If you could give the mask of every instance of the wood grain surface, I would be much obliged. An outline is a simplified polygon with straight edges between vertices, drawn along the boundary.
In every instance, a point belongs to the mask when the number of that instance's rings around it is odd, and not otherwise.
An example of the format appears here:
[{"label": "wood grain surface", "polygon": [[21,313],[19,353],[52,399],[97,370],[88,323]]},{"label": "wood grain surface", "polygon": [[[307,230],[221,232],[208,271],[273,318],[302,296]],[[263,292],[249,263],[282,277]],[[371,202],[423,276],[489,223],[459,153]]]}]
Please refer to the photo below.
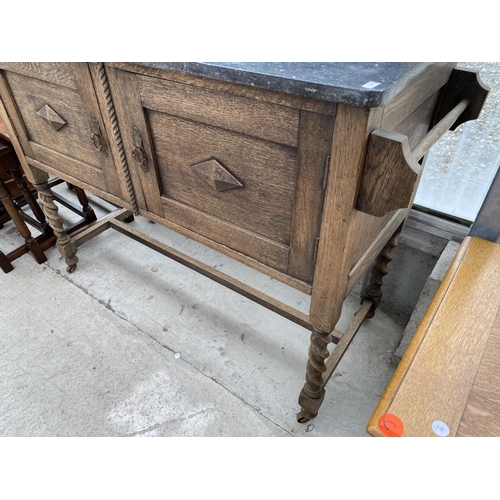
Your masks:
[{"label": "wood grain surface", "polygon": [[[495,377],[489,372],[490,368],[498,367],[498,319],[500,300],[498,285],[500,281],[500,245],[477,238],[466,238],[455,258],[370,421],[366,430],[373,435],[381,435],[378,425],[378,418],[385,413],[395,415],[404,423],[404,436],[436,436],[431,425],[437,420],[446,423],[452,436],[457,435],[464,414],[468,419],[462,428],[461,435],[488,435],[499,431],[490,427],[495,419],[486,418],[485,412],[498,415],[498,395],[499,387],[494,384]],[[481,418],[483,423],[474,424],[474,418]],[[471,407],[466,410],[470,398]],[[476,430],[470,430],[475,424]]]}]

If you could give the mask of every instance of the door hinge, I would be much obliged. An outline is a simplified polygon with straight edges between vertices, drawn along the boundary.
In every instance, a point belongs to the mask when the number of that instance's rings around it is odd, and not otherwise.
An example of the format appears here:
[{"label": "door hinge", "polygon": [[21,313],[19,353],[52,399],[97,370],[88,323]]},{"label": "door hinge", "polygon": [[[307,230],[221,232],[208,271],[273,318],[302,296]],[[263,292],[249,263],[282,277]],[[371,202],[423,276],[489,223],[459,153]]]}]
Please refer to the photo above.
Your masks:
[{"label": "door hinge", "polygon": [[319,235],[316,239],[315,244],[314,256],[313,260],[315,264],[316,262],[318,253],[319,243],[319,239],[320,241]]},{"label": "door hinge", "polygon": [[328,182],[329,173],[330,169],[330,165],[331,155],[327,155],[326,159],[325,160],[324,174],[323,181],[323,190],[327,190],[326,189]]}]

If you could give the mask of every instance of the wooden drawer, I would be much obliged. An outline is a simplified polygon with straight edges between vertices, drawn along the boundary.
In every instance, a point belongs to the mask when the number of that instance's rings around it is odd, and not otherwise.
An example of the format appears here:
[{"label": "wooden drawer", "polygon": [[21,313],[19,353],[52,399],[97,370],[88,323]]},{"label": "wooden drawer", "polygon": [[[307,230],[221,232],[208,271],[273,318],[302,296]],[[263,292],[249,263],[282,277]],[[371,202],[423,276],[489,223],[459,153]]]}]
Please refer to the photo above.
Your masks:
[{"label": "wooden drawer", "polygon": [[[302,110],[297,107],[264,101],[220,91],[108,68],[112,91],[134,181],[141,209],[165,221],[187,229],[213,242],[249,257],[269,267],[307,282],[312,280],[314,247],[319,231],[326,159],[330,151],[334,117]],[[306,166],[302,160],[304,148],[309,148]],[[308,204],[306,197],[316,199]]]},{"label": "wooden drawer", "polygon": [[56,174],[70,181],[74,179],[123,199],[120,183],[115,168],[99,107],[93,88],[92,80],[87,65],[82,63],[52,63],[47,65],[34,63],[2,63],[5,79],[14,98],[29,142],[28,151],[25,152],[29,162],[37,166],[36,162],[49,167]]}]

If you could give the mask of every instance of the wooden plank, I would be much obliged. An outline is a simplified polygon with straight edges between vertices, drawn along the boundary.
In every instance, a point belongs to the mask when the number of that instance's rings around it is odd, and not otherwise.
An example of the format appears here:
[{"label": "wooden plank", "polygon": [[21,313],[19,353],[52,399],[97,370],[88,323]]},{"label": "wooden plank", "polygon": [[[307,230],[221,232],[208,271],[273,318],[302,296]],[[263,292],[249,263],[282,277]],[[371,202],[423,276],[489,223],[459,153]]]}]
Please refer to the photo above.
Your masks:
[{"label": "wooden plank", "polygon": [[126,62],[111,62],[105,64],[109,67],[120,69],[130,72],[146,75],[164,80],[181,83],[218,91],[225,93],[290,107],[335,116],[337,105],[336,103],[297,96],[280,92],[272,91],[234,83],[220,81],[202,77],[185,74],[180,72],[168,71]]},{"label": "wooden plank", "polygon": [[222,221],[210,215],[197,210],[170,199],[162,198],[164,209],[165,218],[179,225],[189,229],[232,249],[256,259],[266,265],[283,272],[287,271],[289,247],[268,239],[259,235],[227,222]]},{"label": "wooden plank", "polygon": [[76,91],[77,87],[71,68],[71,64],[67,62],[0,62],[0,68],[23,75],[71,88]]},{"label": "wooden plank", "polygon": [[144,210],[139,210],[141,215],[176,232],[217,251],[218,252],[225,255],[283,283],[306,294],[311,295],[311,286],[308,284],[270,267],[263,264],[257,260],[216,242],[169,220],[154,215]]},{"label": "wooden plank", "polygon": [[393,130],[396,126],[442,87],[447,83],[450,74],[456,63],[441,62],[433,64],[425,73],[396,97],[388,103],[384,110],[383,119],[380,127],[389,130]]},{"label": "wooden plank", "polygon": [[[45,164],[30,157],[26,157],[26,160],[33,169],[40,172],[47,172],[61,178],[65,181],[70,183],[94,194],[104,199],[117,206],[120,206],[124,208],[131,209],[131,207],[129,203],[116,197],[105,191],[83,180],[78,169],[79,169],[79,165],[76,161],[53,152],[49,152],[56,158],[58,162],[67,162],[66,166],[72,162],[71,167],[76,170],[73,176],[68,173],[69,168],[65,168],[64,172],[58,170],[49,165]],[[91,168],[84,164],[80,164],[86,167]]]},{"label": "wooden plank", "polygon": [[[160,197],[160,190],[154,146],[145,116],[145,111],[142,106],[136,75],[121,71],[110,70],[108,76],[116,111],[125,153],[139,207],[161,217],[163,216],[163,207]],[[132,154],[136,146],[134,138],[134,128],[135,126],[142,140],[142,149],[147,160],[147,167],[146,171],[137,163]]]},{"label": "wooden plank", "polygon": [[427,333],[429,327],[433,321],[443,302],[449,289],[452,284],[471,243],[473,238],[466,237],[457,252],[440,286],[426,312],[404,355],[387,386],[367,426],[367,432],[374,436],[383,436],[378,426],[378,421],[381,416],[389,412],[389,408],[407,373]]},{"label": "wooden plank", "polygon": [[146,108],[252,136],[286,145],[295,147],[297,143],[299,116],[299,111],[294,109],[211,90],[138,75],[137,78],[143,106]]},{"label": "wooden plank", "polygon": [[340,316],[351,267],[351,256],[348,251],[355,243],[348,243],[348,233],[352,220],[360,175],[363,165],[366,140],[371,131],[380,123],[381,111],[378,107],[373,110],[338,104],[332,147],[330,171],[324,205],[318,250],[318,254],[313,285],[310,315],[311,324],[318,330],[324,332],[332,332]]},{"label": "wooden plank", "polygon": [[461,437],[484,436],[500,436],[500,309],[499,309],[487,343],[485,348],[483,357],[458,430],[457,436]]},{"label": "wooden plank", "polygon": [[134,229],[119,221],[111,220],[110,223],[113,228],[150,248],[195,271],[240,294],[266,308],[307,329],[311,329],[307,315],[251,287],[219,271],[164,244]]},{"label": "wooden plank", "polygon": [[314,271],[316,247],[316,240],[319,235],[324,198],[325,181],[327,180],[335,118],[302,110],[300,119],[299,136],[297,155],[297,166],[298,170],[292,219],[292,224],[288,273],[306,282],[312,282]]},{"label": "wooden plank", "polygon": [[438,291],[412,343],[409,356],[405,356],[400,364],[404,373],[396,375],[398,388],[395,393],[392,387],[388,388],[392,396],[386,412],[397,416],[403,423],[405,430],[403,436],[436,436],[431,425],[437,419],[447,424],[451,436],[456,434],[492,328],[497,316],[500,305],[498,286],[500,275],[500,245],[476,238],[465,240],[466,251],[458,255],[458,269],[455,261]]},{"label": "wooden plank", "polygon": [[[153,111],[149,111],[148,122],[154,144],[162,195],[207,213],[220,219],[286,245],[290,244],[291,221],[296,179],[296,153],[295,149],[206,125]],[[244,185],[240,188],[219,192],[193,171],[192,165],[214,158]]]}]

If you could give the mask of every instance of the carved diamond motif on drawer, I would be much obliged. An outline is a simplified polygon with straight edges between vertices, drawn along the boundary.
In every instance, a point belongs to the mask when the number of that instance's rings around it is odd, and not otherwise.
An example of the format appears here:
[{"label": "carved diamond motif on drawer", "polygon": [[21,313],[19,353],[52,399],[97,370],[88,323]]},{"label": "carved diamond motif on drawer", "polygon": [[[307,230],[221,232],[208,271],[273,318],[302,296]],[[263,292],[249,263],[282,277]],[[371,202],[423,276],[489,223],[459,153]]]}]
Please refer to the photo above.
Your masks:
[{"label": "carved diamond motif on drawer", "polygon": [[47,120],[52,126],[56,131],[62,128],[62,127],[68,123],[55,111],[48,105],[45,105],[36,113],[41,116]]},{"label": "carved diamond motif on drawer", "polygon": [[197,175],[210,185],[213,188],[219,192],[222,191],[241,187],[245,186],[237,179],[219,162],[214,158],[212,158],[203,162],[192,165],[191,167],[196,175]]}]

